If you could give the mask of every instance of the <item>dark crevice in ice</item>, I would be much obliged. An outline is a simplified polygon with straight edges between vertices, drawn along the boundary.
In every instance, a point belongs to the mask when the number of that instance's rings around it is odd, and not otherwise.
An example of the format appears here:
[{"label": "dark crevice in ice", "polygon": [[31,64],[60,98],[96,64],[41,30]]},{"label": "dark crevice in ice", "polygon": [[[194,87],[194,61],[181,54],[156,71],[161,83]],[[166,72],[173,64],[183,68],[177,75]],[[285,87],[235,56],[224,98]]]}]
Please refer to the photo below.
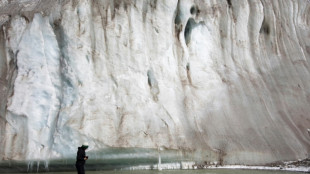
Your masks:
[{"label": "dark crevice in ice", "polygon": [[231,8],[232,7],[232,3],[231,0],[227,0],[228,7]]},{"label": "dark crevice in ice", "polygon": [[264,19],[262,23],[261,30],[260,28],[260,33],[265,33],[263,34],[269,35],[270,33],[270,27],[265,18]]},{"label": "dark crevice in ice", "polygon": [[190,10],[190,13],[193,15],[197,13],[197,9],[196,6],[192,6]]},{"label": "dark crevice in ice", "polygon": [[191,63],[187,63],[186,67],[187,75],[188,80],[190,85],[192,85],[191,71],[190,64]]},{"label": "dark crevice in ice", "polygon": [[204,22],[202,21],[198,23],[197,24],[193,18],[190,18],[187,22],[186,26],[185,27],[184,35],[185,41],[187,45],[190,43],[191,39],[191,34],[193,29],[198,26],[204,24]]},{"label": "dark crevice in ice", "polygon": [[182,27],[181,13],[179,5],[180,1],[178,1],[177,7],[175,11],[174,25],[175,35],[178,40],[180,40],[179,37],[180,33],[182,30],[183,25]]}]

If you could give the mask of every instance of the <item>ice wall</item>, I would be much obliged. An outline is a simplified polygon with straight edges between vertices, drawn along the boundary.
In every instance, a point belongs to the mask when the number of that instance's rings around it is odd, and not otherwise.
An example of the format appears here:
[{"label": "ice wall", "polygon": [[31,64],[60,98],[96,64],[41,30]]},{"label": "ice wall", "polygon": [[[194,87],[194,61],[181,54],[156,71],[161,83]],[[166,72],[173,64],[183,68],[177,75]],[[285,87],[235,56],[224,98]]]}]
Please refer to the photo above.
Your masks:
[{"label": "ice wall", "polygon": [[309,72],[310,54],[310,3],[306,0],[221,0],[214,1],[190,0],[111,0],[11,1],[1,0],[0,8],[0,160],[40,160],[60,158],[74,158],[78,146],[85,141],[89,141],[91,153],[111,148],[137,148],[156,149],[160,148],[177,150],[191,155],[193,160],[222,162],[228,164],[262,164],[282,160],[294,160],[309,157],[310,147],[310,137],[307,131],[310,127],[310,76]]}]

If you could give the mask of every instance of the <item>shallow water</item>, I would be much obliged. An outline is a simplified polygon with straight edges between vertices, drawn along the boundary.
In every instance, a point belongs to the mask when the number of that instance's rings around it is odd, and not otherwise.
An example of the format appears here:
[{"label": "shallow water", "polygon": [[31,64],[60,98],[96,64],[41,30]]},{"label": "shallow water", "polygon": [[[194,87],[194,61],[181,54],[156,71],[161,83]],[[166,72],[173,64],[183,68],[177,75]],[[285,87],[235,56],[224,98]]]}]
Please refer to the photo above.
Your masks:
[{"label": "shallow water", "polygon": [[[304,174],[303,172],[299,172],[279,171],[257,170],[250,170],[230,169],[206,169],[204,170],[165,170],[161,171],[155,170],[144,170],[124,171],[86,171],[86,174]],[[45,174],[76,174],[76,172],[49,172]],[[16,174],[24,174],[22,173],[13,173]],[[38,173],[34,173],[32,174],[36,174]]]}]

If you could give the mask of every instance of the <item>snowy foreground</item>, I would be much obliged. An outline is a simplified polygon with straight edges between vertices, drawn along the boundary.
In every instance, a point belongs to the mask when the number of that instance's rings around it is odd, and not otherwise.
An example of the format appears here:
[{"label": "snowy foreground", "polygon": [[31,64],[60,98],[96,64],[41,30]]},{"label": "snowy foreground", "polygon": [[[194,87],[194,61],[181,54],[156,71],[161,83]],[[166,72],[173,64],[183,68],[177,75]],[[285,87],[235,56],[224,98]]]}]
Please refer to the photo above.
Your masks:
[{"label": "snowy foreground", "polygon": [[309,173],[310,171],[310,167],[293,167],[295,166],[289,167],[273,167],[257,166],[250,166],[234,165],[226,165],[228,166],[213,167],[215,166],[211,167],[207,167],[213,169],[219,168],[217,169],[243,169],[260,170],[275,170],[292,171],[301,172],[305,172]]},{"label": "snowy foreground", "polygon": [[198,164],[195,162],[191,162],[169,163],[164,163],[162,164],[159,159],[159,163],[155,165],[144,165],[134,166],[126,168],[124,169],[131,170],[145,170],[150,169],[161,170],[182,169],[240,169],[261,170],[278,170],[287,171],[306,172],[310,172],[310,159],[306,159],[304,160],[285,162],[280,163],[282,164],[276,164],[264,166],[260,166],[238,165],[218,165],[216,161],[212,164]]},{"label": "snowy foreground", "polygon": [[[295,166],[289,167],[274,167],[258,166],[254,166],[236,165],[228,165],[224,166],[211,166],[200,168],[199,169],[243,169],[256,170],[275,170],[290,171],[301,172],[305,172],[309,173],[310,171],[310,167],[293,167]],[[151,169],[156,170],[162,170],[181,169],[197,169],[197,167],[181,168],[180,165],[176,164],[162,164],[161,168],[159,168],[155,166],[135,166],[127,168],[124,169],[127,170],[146,170]]]},{"label": "snowy foreground", "polygon": [[149,170],[147,169],[162,170],[181,169],[239,169],[258,170],[274,170],[302,172],[310,173],[310,166],[296,166],[292,165],[276,166],[272,167],[268,166],[257,166],[237,165],[225,165],[221,166],[215,165],[204,165],[206,166],[200,165],[196,165],[195,162],[183,162],[181,163],[173,163],[159,164],[151,166],[146,165],[144,166],[135,166],[127,168],[124,169],[127,170]]},{"label": "snowy foreground", "polygon": [[259,170],[278,170],[285,171],[304,172],[309,173],[310,171],[310,167],[297,167],[293,166],[289,167],[275,167],[257,166],[253,166],[237,165],[233,165],[215,166],[211,166],[200,168],[197,167],[197,166],[185,168],[183,168],[178,164],[162,164],[160,168],[159,168],[155,166],[135,166],[127,168],[124,169],[127,170],[150,170],[148,169],[157,170],[162,170],[181,169],[240,169]]}]

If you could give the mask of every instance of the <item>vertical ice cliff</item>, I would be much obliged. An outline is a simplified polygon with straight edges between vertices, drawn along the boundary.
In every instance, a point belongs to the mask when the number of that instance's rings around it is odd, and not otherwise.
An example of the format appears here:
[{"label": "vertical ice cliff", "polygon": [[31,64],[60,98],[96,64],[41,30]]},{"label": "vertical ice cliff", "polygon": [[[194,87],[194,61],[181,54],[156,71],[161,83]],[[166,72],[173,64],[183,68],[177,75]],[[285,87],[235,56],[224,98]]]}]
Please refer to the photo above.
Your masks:
[{"label": "vertical ice cliff", "polygon": [[310,3],[306,0],[219,0],[215,1],[189,0],[108,0],[12,1],[1,0],[0,5],[0,126],[0,160],[37,160],[61,158],[74,158],[77,146],[87,140],[93,152],[116,147],[128,148],[173,149],[192,154],[194,160],[217,161],[229,164],[262,164],[282,160],[291,160],[310,157],[310,137],[308,133],[310,126]]}]

